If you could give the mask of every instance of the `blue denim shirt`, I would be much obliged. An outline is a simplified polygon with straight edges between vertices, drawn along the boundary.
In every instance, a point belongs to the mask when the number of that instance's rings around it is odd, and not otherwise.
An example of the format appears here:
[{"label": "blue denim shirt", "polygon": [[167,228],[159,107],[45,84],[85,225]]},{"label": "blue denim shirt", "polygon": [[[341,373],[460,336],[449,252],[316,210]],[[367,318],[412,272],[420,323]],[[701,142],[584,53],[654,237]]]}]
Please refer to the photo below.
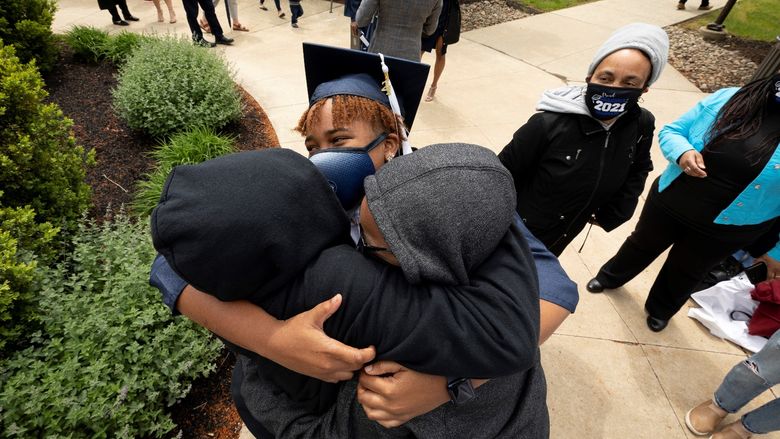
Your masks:
[{"label": "blue denim shirt", "polygon": [[[523,223],[519,216],[515,213],[514,221],[525,237],[532,253],[537,270],[539,281],[540,298],[560,306],[573,313],[578,303],[579,297],[577,286],[568,276],[555,256],[536,238],[530,232]],[[164,258],[158,254],[151,267],[150,284],[161,292],[163,303],[170,308],[174,315],[178,314],[175,303],[188,283],[176,274]]]},{"label": "blue denim shirt", "polygon": [[[670,163],[659,179],[659,192],[663,190],[682,174],[682,170],[677,163],[678,158],[685,152],[694,149],[700,152],[707,143],[709,131],[715,121],[719,111],[739,89],[735,88],[724,88],[701,100],[698,104],[675,121],[665,126],[659,133],[660,149]],[[780,148],[777,148],[762,171],[728,207],[719,214],[714,223],[719,224],[748,225],[761,223],[780,216]],[[780,260],[780,243],[767,253],[776,260]]]}]

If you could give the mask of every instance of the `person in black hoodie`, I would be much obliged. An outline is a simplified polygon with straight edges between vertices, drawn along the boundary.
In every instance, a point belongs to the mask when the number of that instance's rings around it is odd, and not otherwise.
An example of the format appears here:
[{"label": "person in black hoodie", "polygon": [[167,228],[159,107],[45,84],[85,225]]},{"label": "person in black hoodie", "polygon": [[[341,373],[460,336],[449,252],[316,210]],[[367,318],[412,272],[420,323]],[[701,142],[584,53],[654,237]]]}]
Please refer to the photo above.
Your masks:
[{"label": "person in black hoodie", "polygon": [[[152,216],[152,241],[174,270],[190,284],[223,300],[249,299],[280,320],[293,316],[338,291],[344,295],[344,306],[325,323],[325,333],[350,345],[376,344],[378,359],[392,359],[420,372],[461,377],[500,377],[477,391],[483,393],[463,407],[443,407],[404,426],[422,438],[445,431],[441,421],[471,437],[517,436],[546,437],[548,427],[543,374],[538,357],[538,294],[532,260],[519,230],[511,225],[515,200],[511,177],[489,150],[471,145],[434,145],[386,164],[377,174],[366,179],[367,198],[361,206],[362,250],[399,263],[401,270],[358,254],[349,243],[349,223],[329,184],[309,161],[288,150],[268,150],[227,156],[198,165],[176,167],[167,181],[161,201]],[[262,437],[268,428],[274,436],[381,437],[389,433],[367,418],[356,401],[354,383],[338,386],[300,375],[246,351],[237,362],[245,423]],[[423,280],[439,284],[414,286]]]},{"label": "person in black hoodie", "polygon": [[638,106],[638,99],[660,75],[667,61],[669,42],[665,31],[658,26],[636,23],[620,28],[600,47],[589,68],[585,86],[569,86],[545,92],[537,107],[541,112],[534,114],[514,135],[512,140],[499,154],[500,159],[513,175],[518,193],[518,212],[531,232],[544,243],[553,254],[559,255],[590,220],[607,231],[613,230],[632,216],[652,165],[650,156],[654,127],[654,116]]}]

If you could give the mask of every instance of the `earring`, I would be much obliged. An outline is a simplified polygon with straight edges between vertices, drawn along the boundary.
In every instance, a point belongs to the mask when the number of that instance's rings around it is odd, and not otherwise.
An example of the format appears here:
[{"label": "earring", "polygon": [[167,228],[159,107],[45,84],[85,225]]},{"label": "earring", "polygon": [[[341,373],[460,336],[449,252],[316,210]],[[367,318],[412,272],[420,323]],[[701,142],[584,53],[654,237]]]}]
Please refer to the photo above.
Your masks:
[{"label": "earring", "polygon": [[644,100],[642,96],[640,96],[638,100],[638,103],[644,103]]},{"label": "earring", "polygon": [[391,155],[386,155],[386,162],[390,162],[393,158],[393,156]]}]

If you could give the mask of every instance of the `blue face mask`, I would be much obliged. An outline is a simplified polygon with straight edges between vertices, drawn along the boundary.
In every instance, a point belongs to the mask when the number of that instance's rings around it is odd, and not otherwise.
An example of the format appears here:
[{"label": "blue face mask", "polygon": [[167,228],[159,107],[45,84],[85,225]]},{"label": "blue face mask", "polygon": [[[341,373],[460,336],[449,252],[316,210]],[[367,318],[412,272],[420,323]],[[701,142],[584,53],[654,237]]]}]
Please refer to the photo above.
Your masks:
[{"label": "blue face mask", "polygon": [[614,118],[638,105],[638,100],[644,90],[640,88],[622,88],[606,86],[593,83],[588,83],[586,88],[585,101],[587,107],[590,113],[595,119],[602,120],[608,120]]},{"label": "blue face mask", "polygon": [[329,148],[313,154],[310,159],[325,177],[333,189],[345,210],[350,211],[359,204],[364,194],[363,182],[366,177],[375,174],[374,164],[368,153],[379,145],[387,138],[388,134],[383,133],[366,146],[362,148]]}]

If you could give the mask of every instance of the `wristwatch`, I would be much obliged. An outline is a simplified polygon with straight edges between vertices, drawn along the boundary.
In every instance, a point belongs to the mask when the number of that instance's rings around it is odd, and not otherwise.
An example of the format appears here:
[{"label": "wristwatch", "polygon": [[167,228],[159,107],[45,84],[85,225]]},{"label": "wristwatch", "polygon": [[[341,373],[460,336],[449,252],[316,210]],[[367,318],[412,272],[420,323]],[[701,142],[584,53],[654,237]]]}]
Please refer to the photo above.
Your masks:
[{"label": "wristwatch", "polygon": [[471,379],[467,378],[447,378],[447,388],[452,402],[457,405],[462,405],[475,397],[475,391],[471,382]]}]

